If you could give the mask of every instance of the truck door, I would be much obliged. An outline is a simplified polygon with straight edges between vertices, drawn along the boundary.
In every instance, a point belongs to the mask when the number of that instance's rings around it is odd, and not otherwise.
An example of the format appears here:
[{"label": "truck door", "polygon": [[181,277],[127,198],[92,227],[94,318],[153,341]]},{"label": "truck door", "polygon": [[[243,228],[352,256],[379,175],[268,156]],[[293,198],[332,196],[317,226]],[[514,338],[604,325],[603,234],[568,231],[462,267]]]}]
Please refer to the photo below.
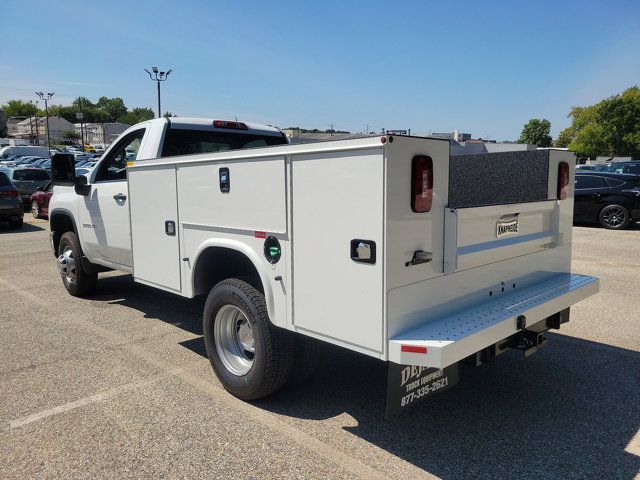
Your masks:
[{"label": "truck door", "polygon": [[78,226],[86,255],[90,258],[103,259],[122,266],[131,267],[132,262],[129,207],[127,196],[126,163],[136,159],[145,132],[144,128],[132,132],[120,140],[108,153],[106,157],[99,164],[89,195],[80,198],[79,211],[80,224]]}]

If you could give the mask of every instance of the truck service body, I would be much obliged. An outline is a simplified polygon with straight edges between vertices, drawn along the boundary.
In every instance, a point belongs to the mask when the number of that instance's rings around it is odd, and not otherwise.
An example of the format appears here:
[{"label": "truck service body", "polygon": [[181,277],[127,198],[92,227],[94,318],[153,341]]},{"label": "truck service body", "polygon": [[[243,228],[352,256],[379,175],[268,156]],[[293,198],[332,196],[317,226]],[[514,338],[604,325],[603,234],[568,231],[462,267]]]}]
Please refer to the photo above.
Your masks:
[{"label": "truck service body", "polygon": [[[570,152],[554,150],[451,156],[448,140],[391,135],[291,146],[279,130],[266,126],[198,119],[160,119],[133,126],[112,145],[87,180],[75,179],[61,157],[54,160],[54,192],[50,207],[52,245],[66,286],[72,294],[86,294],[93,288],[98,271],[107,267],[131,273],[137,282],[187,297],[209,294],[203,320],[207,350],[216,374],[230,392],[244,399],[258,398],[279,388],[293,371],[306,365],[310,339],[321,340],[389,362],[388,413],[394,413],[424,397],[456,384],[458,361],[476,364],[491,361],[510,346],[531,353],[545,342],[544,332],[568,320],[569,306],[599,290],[596,278],[571,273],[571,235],[573,208],[574,157]],[[263,306],[267,326],[256,321]],[[76,235],[77,246],[63,235]],[[232,292],[245,300],[234,304]],[[270,360],[280,365],[271,372]]]}]

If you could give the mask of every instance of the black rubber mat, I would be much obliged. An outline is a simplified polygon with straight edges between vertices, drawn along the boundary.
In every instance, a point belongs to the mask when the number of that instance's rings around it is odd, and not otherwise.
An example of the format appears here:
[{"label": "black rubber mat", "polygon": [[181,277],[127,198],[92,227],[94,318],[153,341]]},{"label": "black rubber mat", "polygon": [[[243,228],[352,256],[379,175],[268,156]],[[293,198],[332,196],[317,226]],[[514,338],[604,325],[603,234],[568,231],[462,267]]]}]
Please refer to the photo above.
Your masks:
[{"label": "black rubber mat", "polygon": [[480,206],[544,201],[548,199],[548,184],[549,150],[529,150],[523,151],[502,152],[481,154],[456,155],[450,156],[449,186],[449,208],[457,208],[476,207]]}]

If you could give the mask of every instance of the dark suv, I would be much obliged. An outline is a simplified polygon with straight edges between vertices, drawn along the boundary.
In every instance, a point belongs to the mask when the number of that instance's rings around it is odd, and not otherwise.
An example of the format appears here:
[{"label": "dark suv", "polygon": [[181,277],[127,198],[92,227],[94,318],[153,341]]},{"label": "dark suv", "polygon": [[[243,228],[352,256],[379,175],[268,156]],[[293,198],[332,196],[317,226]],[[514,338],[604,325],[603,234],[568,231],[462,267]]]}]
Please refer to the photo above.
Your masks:
[{"label": "dark suv", "polygon": [[50,173],[46,170],[42,169],[21,167],[9,168],[2,167],[0,171],[5,173],[18,190],[19,190],[21,199],[25,204],[29,204],[31,196],[40,187],[44,188],[48,184],[51,179]]},{"label": "dark suv", "polygon": [[607,229],[624,229],[630,224],[640,219],[640,176],[635,175],[597,171],[576,171],[575,184],[574,222],[597,222]]}]

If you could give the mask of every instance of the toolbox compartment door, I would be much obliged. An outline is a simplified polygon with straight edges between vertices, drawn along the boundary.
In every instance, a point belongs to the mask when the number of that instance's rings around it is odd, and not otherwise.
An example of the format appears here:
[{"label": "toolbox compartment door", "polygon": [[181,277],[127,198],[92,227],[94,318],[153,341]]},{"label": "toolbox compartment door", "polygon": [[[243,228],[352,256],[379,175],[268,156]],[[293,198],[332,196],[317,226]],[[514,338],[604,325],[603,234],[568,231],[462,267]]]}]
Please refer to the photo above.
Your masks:
[{"label": "toolbox compartment door", "polygon": [[134,279],[139,282],[177,293],[181,292],[179,239],[176,178],[175,166],[171,165],[128,170],[128,174]]},{"label": "toolbox compartment door", "polygon": [[[375,356],[383,352],[383,200],[383,156],[381,150],[322,153],[296,156],[292,161],[292,224],[294,324],[296,330]],[[359,251],[362,258],[355,258]]]}]

